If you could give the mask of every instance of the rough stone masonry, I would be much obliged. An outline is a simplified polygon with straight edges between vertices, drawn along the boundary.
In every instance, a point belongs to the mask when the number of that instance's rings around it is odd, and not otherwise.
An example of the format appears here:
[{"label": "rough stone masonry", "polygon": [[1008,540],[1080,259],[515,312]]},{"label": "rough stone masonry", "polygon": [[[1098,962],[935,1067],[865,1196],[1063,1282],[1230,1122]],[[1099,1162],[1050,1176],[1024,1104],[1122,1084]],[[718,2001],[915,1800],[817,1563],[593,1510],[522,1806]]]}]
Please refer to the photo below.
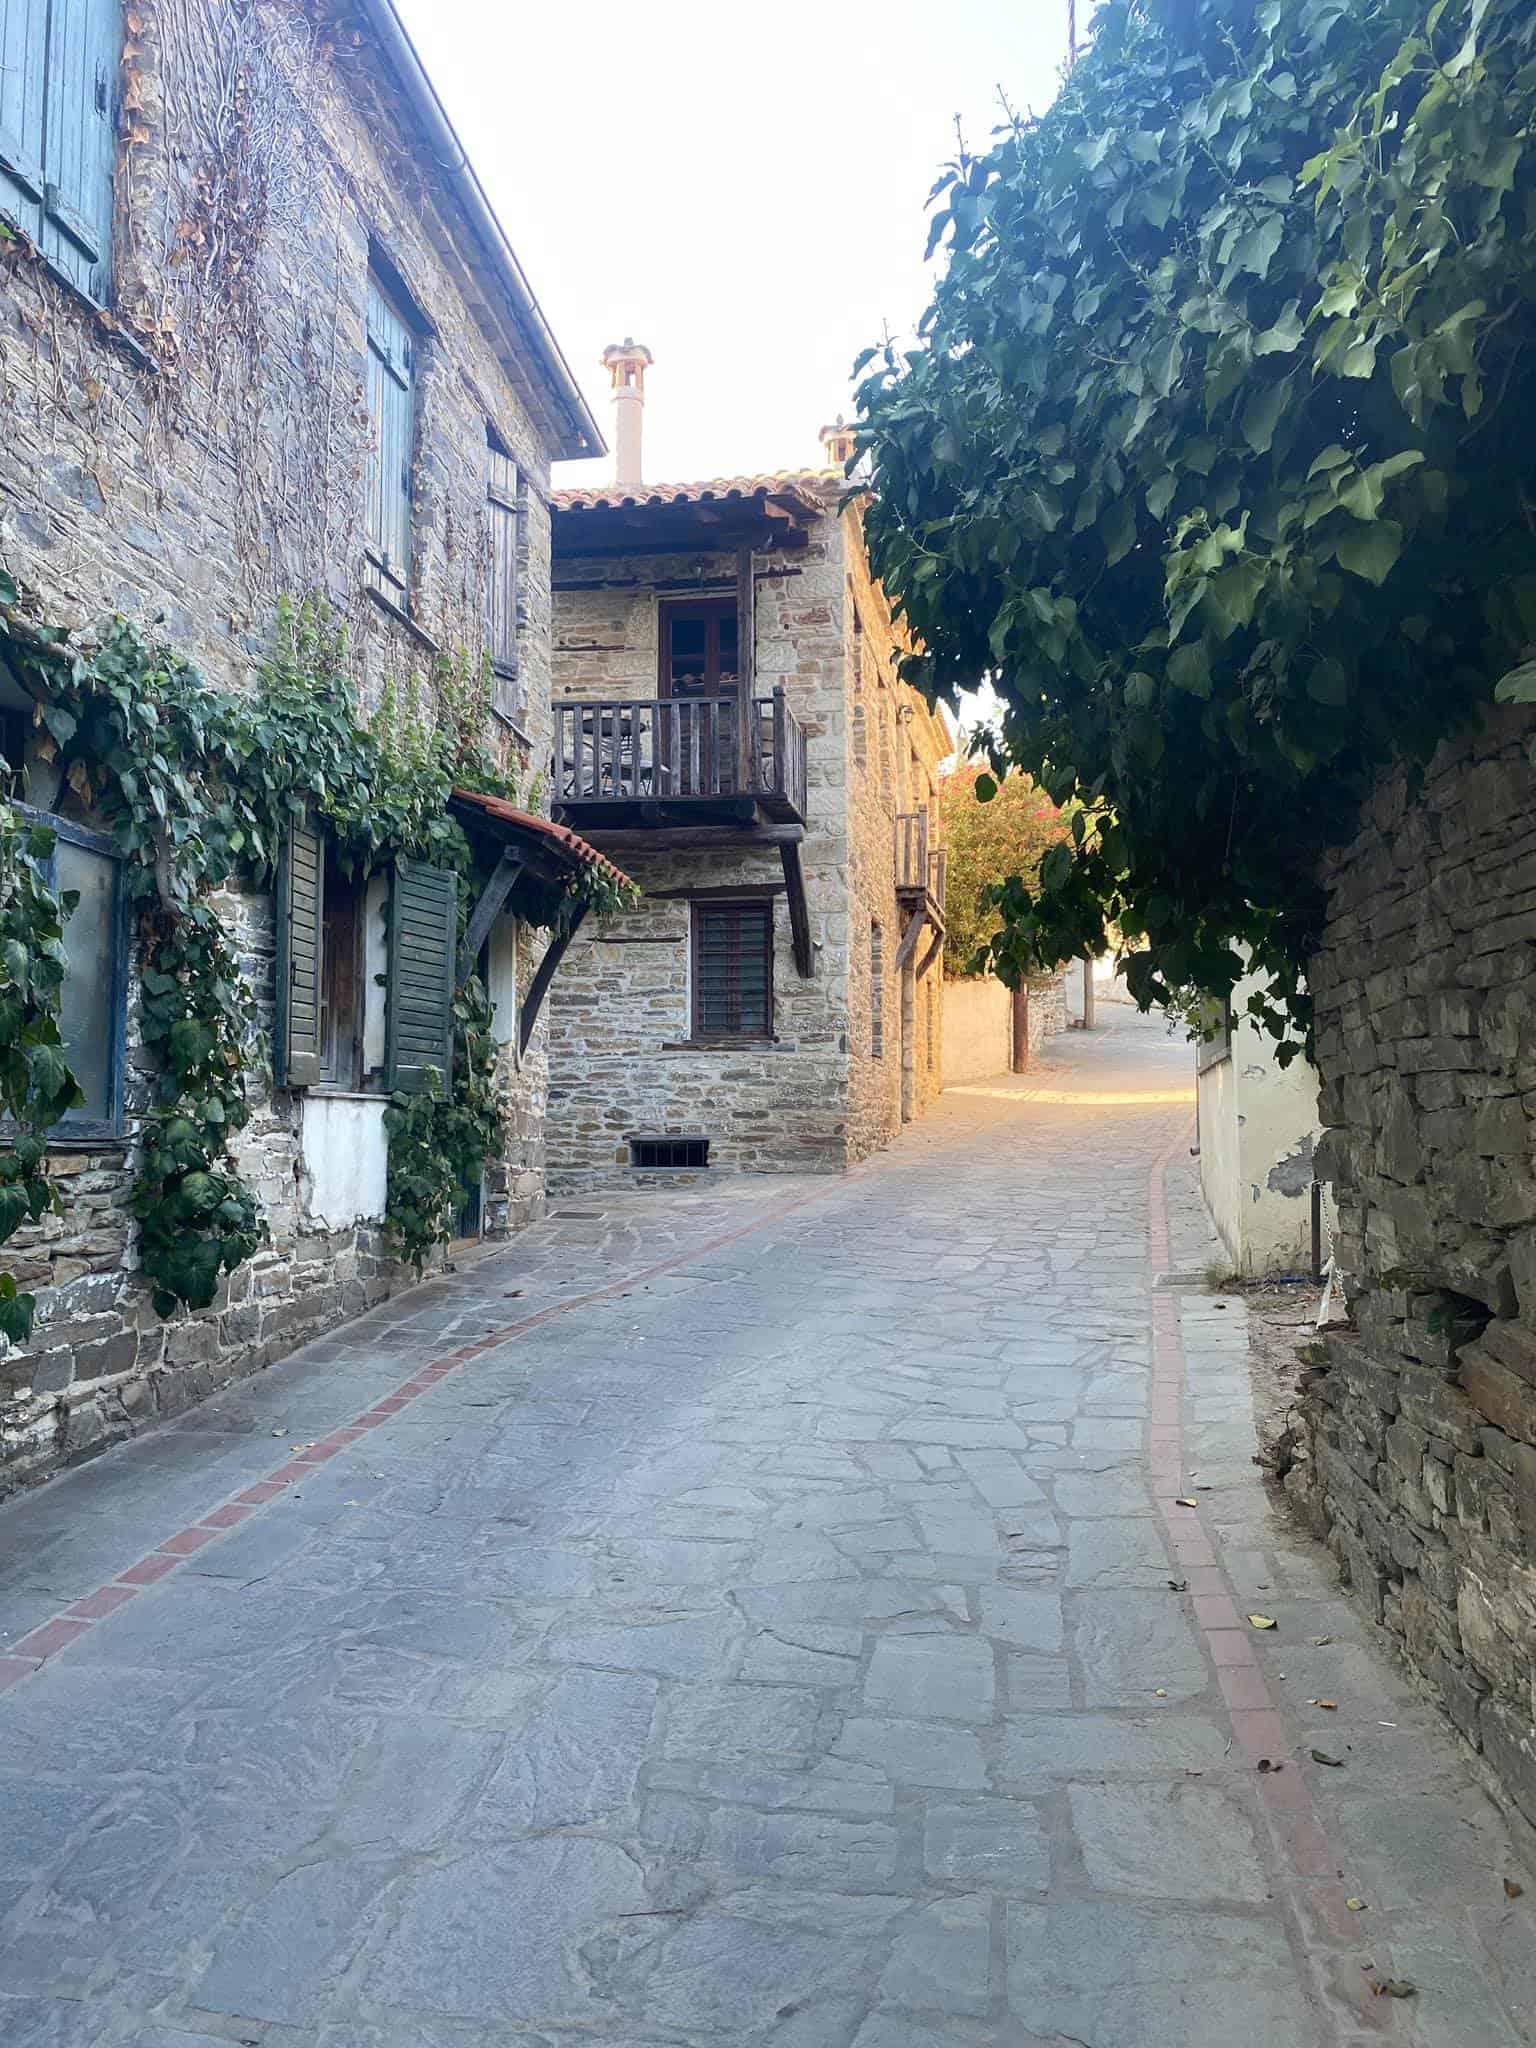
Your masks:
[{"label": "rough stone masonry", "polygon": [[1408,1666],[1481,1757],[1489,1783],[1536,1825],[1536,1179],[1531,1118],[1536,1111],[1536,811],[1529,714],[1494,714],[1481,731],[1442,748],[1417,794],[1401,774],[1382,782],[1354,843],[1329,862],[1330,909],[1325,942],[1313,966],[1325,1165],[1339,1196],[1341,1267],[1356,1283],[1353,1329],[1326,1335],[1301,1408],[1308,1456],[1291,1477],[1361,1601],[1395,1638]]}]

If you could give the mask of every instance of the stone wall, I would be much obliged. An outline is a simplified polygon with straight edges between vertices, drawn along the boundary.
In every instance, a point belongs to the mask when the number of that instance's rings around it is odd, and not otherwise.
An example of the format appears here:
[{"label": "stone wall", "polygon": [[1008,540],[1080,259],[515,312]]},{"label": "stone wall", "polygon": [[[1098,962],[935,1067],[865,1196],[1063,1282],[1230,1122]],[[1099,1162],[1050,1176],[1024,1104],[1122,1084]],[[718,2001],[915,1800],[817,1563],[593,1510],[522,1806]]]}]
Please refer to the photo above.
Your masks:
[{"label": "stone wall", "polygon": [[[632,1134],[708,1136],[711,1167],[741,1171],[836,1170],[887,1142],[901,1125],[903,1076],[894,816],[931,798],[931,770],[917,754],[929,728],[897,717],[897,701],[912,697],[890,681],[891,620],[863,565],[857,526],[835,512],[835,484],[827,486],[828,509],[803,550],[756,557],[754,678],[760,696],[780,686],[807,736],[808,818],[802,851],[815,971],[802,981],[794,965],[778,852],[749,844],[703,854],[626,852],[622,862],[647,898],[635,912],[580,933],[550,994],[550,1187],[566,1190],[629,1177]],[[658,675],[658,606],[661,598],[734,591],[734,555],[684,554],[562,560],[556,568],[555,696],[654,698]],[[737,888],[774,891],[774,1027],[771,1041],[724,1046],[691,1044],[688,891]],[[910,1081],[919,1109],[939,1088],[938,962],[914,994]],[[884,957],[884,1046],[878,1057],[871,1050],[870,929],[880,923]],[[853,710],[867,700],[873,708],[858,740]]]},{"label": "stone wall", "polygon": [[1354,1328],[1327,1334],[1302,1402],[1305,1457],[1290,1478],[1363,1604],[1395,1637],[1407,1664],[1484,1760],[1490,1782],[1536,1825],[1536,1167],[1531,1118],[1536,1109],[1536,779],[1529,760],[1534,721],[1511,713],[1439,753],[1418,795],[1398,776],[1382,783],[1353,844],[1329,861],[1330,911],[1325,942],[1312,968],[1324,1133],[1319,1157],[1339,1200],[1339,1260],[1350,1281]]},{"label": "stone wall", "polygon": [[[362,707],[376,706],[387,686],[428,713],[435,656],[479,658],[483,635],[486,433],[494,426],[524,476],[520,705],[491,734],[508,768],[531,781],[549,749],[549,404],[506,303],[488,297],[466,228],[365,40],[329,34],[325,8],[273,0],[244,44],[217,0],[139,0],[123,72],[133,110],[119,166],[113,311],[105,318],[50,274],[21,244],[5,245],[0,324],[6,391],[0,559],[41,597],[50,618],[81,627],[114,610],[160,633],[220,687],[250,687],[281,596],[322,590],[347,624]],[[1,1256],[41,1297],[35,1343],[0,1357],[0,1492],[186,1403],[412,1278],[382,1258],[367,1218],[339,1231],[320,1231],[306,1213],[300,1100],[286,1091],[260,1095],[238,1153],[262,1198],[273,1241],[204,1314],[160,1323],[136,1275],[127,1203],[134,1122],[153,1086],[137,1055],[130,988],[127,1142],[53,1153],[63,1212],[12,1239]],[[411,617],[388,612],[364,588],[364,483],[371,440],[363,384],[368,264],[385,254],[431,327],[418,350]],[[505,1065],[508,1153],[488,1174],[487,1221],[510,1228],[541,1209],[545,1062],[543,1026],[526,1061]],[[233,70],[251,99],[228,171],[261,176],[264,217],[222,219],[239,265],[186,261],[187,235],[205,232],[208,187],[201,147]],[[269,1019],[273,949],[269,898],[230,898],[246,969]],[[524,988],[543,946],[518,948]]]}]

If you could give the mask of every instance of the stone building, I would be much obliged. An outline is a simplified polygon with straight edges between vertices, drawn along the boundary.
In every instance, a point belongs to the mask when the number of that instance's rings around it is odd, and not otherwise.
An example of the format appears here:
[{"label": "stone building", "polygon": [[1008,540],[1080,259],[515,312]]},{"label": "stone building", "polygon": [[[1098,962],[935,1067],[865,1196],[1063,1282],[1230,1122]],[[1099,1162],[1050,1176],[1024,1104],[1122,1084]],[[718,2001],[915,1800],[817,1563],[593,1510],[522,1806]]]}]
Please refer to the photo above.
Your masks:
[{"label": "stone building", "polygon": [[550,1185],[574,1189],[660,1171],[837,1171],[885,1144],[941,1087],[943,875],[935,784],[954,735],[893,672],[904,640],[869,569],[857,506],[843,504],[851,436],[839,427],[822,433],[828,468],[678,484],[641,483],[640,435],[649,352],[627,341],[604,356],[614,382],[619,473],[615,485],[554,495],[554,812],[621,863],[645,892],[639,909],[582,930],[551,1000]]},{"label": "stone building", "polygon": [[1328,856],[1329,916],[1322,946],[1310,967],[1321,1087],[1319,1169],[1333,1182],[1341,1222],[1336,1256],[1349,1281],[1352,1327],[1325,1332],[1303,1399],[1301,1456],[1288,1481],[1331,1546],[1355,1595],[1396,1640],[1407,1666],[1481,1756],[1491,1788],[1536,1826],[1536,1124],[1536,788],[1529,712],[1489,712],[1480,730],[1444,744],[1419,787],[1401,773],[1382,779],[1353,843]]},{"label": "stone building", "polygon": [[[269,648],[280,598],[321,592],[348,633],[348,659],[362,716],[390,704],[426,725],[445,715],[445,677],[489,674],[477,737],[533,806],[551,742],[549,520],[551,462],[602,452],[603,441],[389,0],[18,0],[0,10],[0,354],[7,426],[0,447],[0,560],[50,620],[88,632],[93,620],[117,612],[150,629],[196,666],[211,688],[251,690]],[[336,874],[321,831],[292,834],[283,887],[289,996],[239,1166],[260,1195],[271,1243],[227,1279],[209,1311],[158,1317],[136,1273],[127,1207],[136,1118],[150,1098],[137,1024],[139,954],[120,909],[121,851],[40,746],[40,709],[0,664],[0,734],[22,798],[58,821],[61,876],[88,897],[66,934],[65,1044],[89,1096],[52,1149],[62,1208],[0,1250],[0,1262],[39,1296],[31,1345],[0,1358],[0,1489],[174,1410],[366,1304],[410,1277],[379,1254],[387,1086],[410,1086],[410,1022],[399,959],[384,932],[385,898],[408,920],[405,867],[359,879]],[[543,1194],[544,1031],[528,1001],[545,951],[501,862],[500,915],[481,919],[497,1009],[506,1156],[492,1161],[478,1226],[503,1231],[539,1212]],[[599,860],[570,834],[506,805],[460,804],[461,821],[492,866],[509,849],[526,882],[559,890]],[[271,893],[231,894],[223,906],[266,1026],[273,1026],[274,945],[283,936]],[[432,900],[438,978],[429,1035],[449,1029],[445,1008],[454,970],[440,881],[416,879]]]}]

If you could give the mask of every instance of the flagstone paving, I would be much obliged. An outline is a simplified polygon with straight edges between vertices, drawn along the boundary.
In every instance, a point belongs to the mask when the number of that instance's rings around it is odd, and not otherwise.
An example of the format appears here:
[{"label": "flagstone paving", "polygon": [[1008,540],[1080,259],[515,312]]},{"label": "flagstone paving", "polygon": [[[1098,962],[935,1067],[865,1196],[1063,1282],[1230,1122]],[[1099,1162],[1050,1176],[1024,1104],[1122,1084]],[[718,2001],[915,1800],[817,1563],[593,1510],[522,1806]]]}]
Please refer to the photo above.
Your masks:
[{"label": "flagstone paving", "polygon": [[[1536,2037],[1536,1885],[1454,1749],[1335,1590],[1325,1557],[1272,1513],[1255,1470],[1241,1303],[1153,1281],[1203,1269],[1211,1249],[1194,1193],[1188,1053],[1157,1026],[1116,1011],[1101,1034],[1057,1041],[1035,1073],[953,1092],[891,1151],[843,1181],[749,1181],[560,1203],[549,1223],[0,1513],[0,2041],[7,2048],[281,2048],[759,2048],[1361,2048],[1510,2048]],[[1388,1975],[1417,1985],[1410,2000],[1372,1995]]]}]

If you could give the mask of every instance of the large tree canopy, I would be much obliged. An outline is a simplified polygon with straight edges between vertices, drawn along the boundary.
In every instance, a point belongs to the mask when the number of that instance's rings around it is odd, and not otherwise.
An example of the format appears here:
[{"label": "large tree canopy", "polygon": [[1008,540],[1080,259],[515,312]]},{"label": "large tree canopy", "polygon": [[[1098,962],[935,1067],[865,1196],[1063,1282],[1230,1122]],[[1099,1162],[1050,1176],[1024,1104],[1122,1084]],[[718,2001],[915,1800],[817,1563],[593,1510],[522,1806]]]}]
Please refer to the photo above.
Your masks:
[{"label": "large tree canopy", "polygon": [[[1364,791],[1389,758],[1420,759],[1530,656],[1536,637],[1536,8],[1522,0],[1103,0],[1093,46],[1044,118],[1013,123],[983,158],[961,157],[936,188],[932,245],[948,251],[917,349],[879,355],[859,394],[876,489],[866,518],[875,567],[923,650],[904,664],[909,681],[945,698],[989,675],[1007,706],[996,757],[1027,769],[1058,804],[1079,797],[1103,822],[1034,897],[1019,897],[994,949],[1005,972],[1099,948],[1108,920],[1148,946],[1132,963],[1132,988],[1145,1001],[1191,985],[1225,993],[1253,954],[1298,1026],[1308,1019],[1300,978],[1321,930],[1320,850],[1348,838]],[[1535,696],[1536,667],[1505,681],[1505,696]]]}]

